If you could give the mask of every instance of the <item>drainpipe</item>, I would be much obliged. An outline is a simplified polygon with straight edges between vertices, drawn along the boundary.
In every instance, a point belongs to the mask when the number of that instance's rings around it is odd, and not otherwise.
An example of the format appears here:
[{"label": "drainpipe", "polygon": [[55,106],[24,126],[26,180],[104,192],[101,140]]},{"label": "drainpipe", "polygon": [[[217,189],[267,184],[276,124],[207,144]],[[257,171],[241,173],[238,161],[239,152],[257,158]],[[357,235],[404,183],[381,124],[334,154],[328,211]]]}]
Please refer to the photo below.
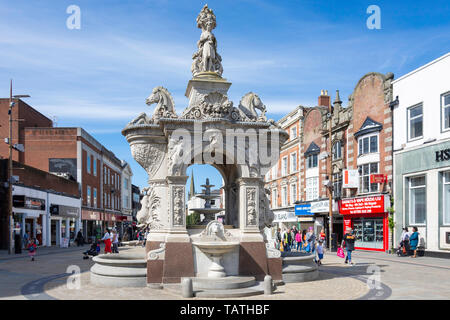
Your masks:
[{"label": "drainpipe", "polygon": [[[392,181],[391,192],[391,196],[394,197],[394,185],[395,173],[394,152],[394,108],[398,106],[399,104],[399,99],[397,95],[395,100],[389,103],[390,111],[391,109],[391,120],[392,128],[391,132],[392,136],[391,144],[392,164]],[[391,250],[394,246],[394,238],[395,226],[391,235],[391,242],[390,240]],[[395,216],[395,212],[393,217],[394,218]]]}]

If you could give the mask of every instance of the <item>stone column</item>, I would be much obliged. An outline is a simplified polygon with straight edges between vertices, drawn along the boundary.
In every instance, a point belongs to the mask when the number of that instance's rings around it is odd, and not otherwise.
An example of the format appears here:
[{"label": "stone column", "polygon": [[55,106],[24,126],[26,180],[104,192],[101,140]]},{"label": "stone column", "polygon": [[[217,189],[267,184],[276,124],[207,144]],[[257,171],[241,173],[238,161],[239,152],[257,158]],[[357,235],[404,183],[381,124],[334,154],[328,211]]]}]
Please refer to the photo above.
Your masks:
[{"label": "stone column", "polygon": [[259,224],[259,201],[260,191],[259,193],[260,183],[259,178],[239,178],[237,181],[239,188],[239,221],[241,233],[241,242],[254,242],[263,241],[263,238],[260,232],[258,224]]},{"label": "stone column", "polygon": [[169,213],[168,217],[169,225],[167,234],[166,242],[190,242],[186,227],[186,214],[185,191],[185,187],[188,176],[167,176],[168,192],[168,213]]}]

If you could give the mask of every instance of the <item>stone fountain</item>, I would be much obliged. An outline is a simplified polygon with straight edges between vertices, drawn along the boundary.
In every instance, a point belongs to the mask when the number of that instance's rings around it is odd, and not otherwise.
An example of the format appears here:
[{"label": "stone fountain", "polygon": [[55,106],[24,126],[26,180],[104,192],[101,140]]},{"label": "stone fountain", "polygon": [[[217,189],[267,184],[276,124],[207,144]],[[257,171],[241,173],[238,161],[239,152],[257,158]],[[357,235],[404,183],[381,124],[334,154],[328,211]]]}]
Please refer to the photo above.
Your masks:
[{"label": "stone fountain", "polygon": [[[227,93],[231,83],[222,77],[222,59],[217,50],[217,41],[212,31],[216,26],[216,15],[205,5],[197,18],[197,25],[201,30],[200,39],[197,43],[198,49],[194,54],[191,69],[193,78],[189,80],[185,94],[189,101],[181,115],[176,113],[174,102],[168,90],[162,86],[155,87],[146,101],[147,105],[157,104],[152,116],[142,113],[128,124],[122,131],[130,145],[132,156],[148,172],[148,182],[137,218],[140,226],[149,228],[146,246],[147,256],[147,285],[167,287],[172,284],[180,284],[181,280],[187,278],[192,279],[197,297],[209,290],[238,290],[224,293],[208,291],[209,296],[224,297],[249,295],[262,291],[248,289],[269,276],[276,280],[282,280],[282,260],[280,252],[266,245],[263,230],[271,225],[274,218],[263,177],[278,160],[280,147],[288,138],[288,134],[272,120],[265,118],[266,107],[258,95],[252,92],[245,94],[236,108],[228,98]],[[225,219],[226,229],[219,221],[210,221],[204,230],[195,228],[186,229],[186,194],[187,168],[193,164],[211,164],[221,173],[224,181]]]}]

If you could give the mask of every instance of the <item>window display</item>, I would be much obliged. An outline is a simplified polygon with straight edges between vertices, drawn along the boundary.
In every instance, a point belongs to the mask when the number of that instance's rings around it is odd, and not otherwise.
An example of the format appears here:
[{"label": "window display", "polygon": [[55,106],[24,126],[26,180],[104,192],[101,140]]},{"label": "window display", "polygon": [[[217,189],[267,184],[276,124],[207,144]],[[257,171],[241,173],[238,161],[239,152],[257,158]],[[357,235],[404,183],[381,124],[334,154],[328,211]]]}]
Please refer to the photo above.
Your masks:
[{"label": "window display", "polygon": [[383,241],[384,237],[383,232],[383,218],[361,218],[359,219],[353,219],[353,227],[356,239],[355,247],[366,248],[370,248],[383,249]]}]

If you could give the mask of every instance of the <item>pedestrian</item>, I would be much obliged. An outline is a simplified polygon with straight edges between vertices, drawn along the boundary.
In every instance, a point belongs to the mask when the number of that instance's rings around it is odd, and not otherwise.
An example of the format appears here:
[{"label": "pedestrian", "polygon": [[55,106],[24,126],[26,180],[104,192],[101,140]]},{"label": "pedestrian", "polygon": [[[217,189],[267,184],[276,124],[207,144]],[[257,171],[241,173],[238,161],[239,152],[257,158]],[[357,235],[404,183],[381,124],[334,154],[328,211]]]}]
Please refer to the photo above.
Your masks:
[{"label": "pedestrian", "polygon": [[77,244],[77,246],[81,246],[84,245],[84,241],[83,236],[81,230],[82,229],[80,229],[77,234],[76,240]]},{"label": "pedestrian", "polygon": [[403,253],[406,255],[410,252],[410,245],[409,241],[410,235],[409,231],[407,227],[405,227],[404,229],[403,227],[400,243],[400,247]]},{"label": "pedestrian", "polygon": [[110,230],[107,228],[105,233],[102,239],[100,240],[104,241],[105,245],[105,249],[104,250],[105,254],[108,253],[112,253],[111,248],[111,243],[112,245]]},{"label": "pedestrian", "polygon": [[27,248],[30,237],[30,233],[29,232],[25,232],[23,236],[23,247],[26,248]]},{"label": "pedestrian", "polygon": [[317,264],[320,266],[322,264],[321,260],[322,261],[324,253],[323,245],[323,241],[321,240],[319,240],[317,247],[318,260]]},{"label": "pedestrian", "polygon": [[97,255],[100,254],[101,249],[100,246],[100,241],[96,240],[95,241],[96,245],[96,249]]},{"label": "pedestrian", "polygon": [[145,230],[143,242],[143,247],[147,246],[146,245],[147,235],[148,237],[149,231],[147,227]]},{"label": "pedestrian", "polygon": [[413,231],[410,237],[409,238],[410,250],[413,251],[413,255],[410,257],[415,258],[416,258],[417,251],[417,247],[419,242],[419,235],[417,227],[413,226]]},{"label": "pedestrian", "polygon": [[316,237],[314,233],[313,227],[310,227],[308,232],[306,236],[307,243],[307,249],[309,245],[309,250],[307,250],[308,252],[315,253],[315,243]]},{"label": "pedestrian", "polygon": [[302,250],[302,236],[300,232],[297,232],[295,238],[296,244],[296,248],[297,252],[298,252]]},{"label": "pedestrian", "polygon": [[285,251],[289,251],[288,252],[290,251],[291,240],[292,242],[291,232],[290,228],[285,232],[284,237]]},{"label": "pedestrian", "polygon": [[35,261],[35,255],[37,248],[36,243],[35,245],[34,239],[30,239],[30,240],[26,247],[29,253],[30,258],[31,256],[31,261]]},{"label": "pedestrian", "polygon": [[118,245],[119,241],[118,238],[118,234],[115,228],[113,228],[112,231],[112,244],[113,248],[112,249],[112,253],[119,253],[118,249]]},{"label": "pedestrian", "polygon": [[355,265],[353,264],[351,255],[354,250],[355,236],[353,235],[353,231],[350,227],[347,232],[344,236],[341,244],[341,248],[345,246],[347,254],[345,259],[345,263],[349,263],[351,265]]},{"label": "pedestrian", "polygon": [[275,241],[276,249],[280,250],[281,240],[281,229],[279,228],[278,227],[275,237],[276,240]]},{"label": "pedestrian", "polygon": [[307,233],[305,229],[302,232],[302,243],[303,241],[302,246],[303,250],[306,252],[307,243],[306,239],[306,235]]},{"label": "pedestrian", "polygon": [[320,233],[319,236],[319,241],[321,241],[325,243],[326,237],[326,235],[324,229],[322,228]]}]

